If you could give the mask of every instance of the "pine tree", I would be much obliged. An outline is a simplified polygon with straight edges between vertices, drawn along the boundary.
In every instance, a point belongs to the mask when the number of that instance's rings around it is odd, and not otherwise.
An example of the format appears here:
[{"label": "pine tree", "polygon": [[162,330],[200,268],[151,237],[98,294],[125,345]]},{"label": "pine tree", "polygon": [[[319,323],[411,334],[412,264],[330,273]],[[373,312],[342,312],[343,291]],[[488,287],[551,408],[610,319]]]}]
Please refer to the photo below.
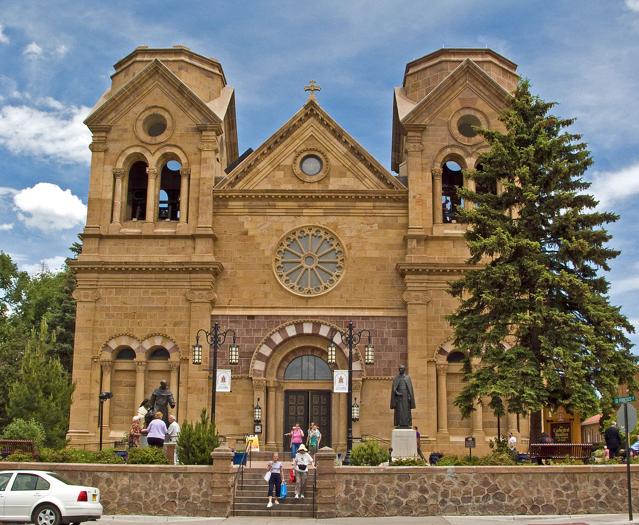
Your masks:
[{"label": "pine tree", "polygon": [[45,319],[40,322],[40,331],[32,330],[24,352],[16,380],[10,385],[7,412],[10,419],[21,418],[27,420],[34,419],[42,424],[46,433],[45,445],[55,448],[65,447],[65,437],[68,427],[68,421],[71,398],[74,387],[68,375],[57,358],[50,355],[56,340],[50,333]]},{"label": "pine tree", "polygon": [[461,300],[458,309],[448,318],[454,330],[456,347],[465,353],[465,385],[455,402],[465,417],[469,416],[478,400],[489,399],[493,409],[506,400],[509,412],[524,413],[563,406],[571,412],[587,415],[600,408],[609,413],[620,382],[635,388],[636,358],[631,352],[632,345],[626,335],[634,330],[619,308],[611,305],[608,296],[609,285],[602,273],[609,270],[608,261],[620,253],[605,246],[611,237],[603,226],[619,219],[614,213],[596,210],[597,200],[586,192],[590,184],[582,178],[592,161],[586,146],[579,135],[566,131],[575,119],[561,119],[549,113],[554,105],[531,94],[528,81],[521,81],[501,119],[506,131],[478,130],[491,147],[479,160],[480,169],[468,173],[478,188],[502,187],[500,194],[462,189],[459,194],[473,204],[459,213],[468,225],[466,237],[470,252],[470,268],[461,279],[451,284],[451,294]]}]

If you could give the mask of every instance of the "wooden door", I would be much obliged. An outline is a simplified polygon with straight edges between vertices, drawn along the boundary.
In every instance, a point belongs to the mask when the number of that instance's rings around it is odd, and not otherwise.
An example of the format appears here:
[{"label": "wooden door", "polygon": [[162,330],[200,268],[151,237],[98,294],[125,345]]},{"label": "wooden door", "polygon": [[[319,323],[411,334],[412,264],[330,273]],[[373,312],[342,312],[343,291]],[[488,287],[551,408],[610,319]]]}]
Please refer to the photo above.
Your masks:
[{"label": "wooden door", "polygon": [[[322,437],[321,446],[331,446],[331,391],[307,391],[287,390],[285,394],[284,427],[284,433],[290,432],[291,428],[295,423],[299,423],[306,436],[310,422],[312,421],[318,424]],[[285,448],[290,448],[290,438],[285,438]]]}]

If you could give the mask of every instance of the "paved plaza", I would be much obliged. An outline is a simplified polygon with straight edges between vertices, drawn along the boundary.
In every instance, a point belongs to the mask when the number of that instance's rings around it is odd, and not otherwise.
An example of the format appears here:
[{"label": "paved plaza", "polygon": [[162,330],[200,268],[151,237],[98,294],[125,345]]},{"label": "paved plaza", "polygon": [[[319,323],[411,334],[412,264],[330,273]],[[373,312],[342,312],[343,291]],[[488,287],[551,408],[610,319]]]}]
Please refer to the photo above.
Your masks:
[{"label": "paved plaza", "polygon": [[298,523],[303,522],[312,525],[443,525],[495,525],[506,524],[529,525],[618,525],[632,523],[639,523],[639,517],[629,523],[627,514],[592,514],[588,515],[556,516],[443,516],[419,517],[350,518],[316,519],[251,517],[211,518],[176,517],[156,516],[105,516],[95,523],[102,525],[142,525],[160,523],[178,523],[184,525],[206,525],[210,524],[229,525],[262,525]]}]

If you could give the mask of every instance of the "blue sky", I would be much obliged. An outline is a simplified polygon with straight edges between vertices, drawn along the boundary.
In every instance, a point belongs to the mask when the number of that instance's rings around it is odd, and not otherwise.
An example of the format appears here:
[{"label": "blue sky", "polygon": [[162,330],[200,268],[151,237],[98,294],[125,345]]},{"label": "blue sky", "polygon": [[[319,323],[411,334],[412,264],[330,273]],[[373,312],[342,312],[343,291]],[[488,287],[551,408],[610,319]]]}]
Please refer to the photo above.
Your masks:
[{"label": "blue sky", "polygon": [[612,299],[639,329],[639,244],[637,240],[639,189],[639,66],[639,0],[524,1],[501,0],[365,1],[205,1],[201,2],[65,1],[1,0],[0,9],[0,249],[11,254],[24,270],[37,271],[42,260],[52,269],[61,264],[84,221],[90,155],[87,146],[90,136],[81,122],[111,81],[112,65],[142,43],[160,48],[182,43],[197,52],[221,60],[229,83],[236,88],[240,150],[258,146],[305,102],[304,85],[314,78],[323,88],[318,97],[321,105],[385,166],[390,167],[392,89],[401,84],[405,63],[443,47],[490,47],[518,64],[520,74],[530,79],[535,93],[560,103],[556,110],[561,116],[579,118],[575,126],[591,149],[595,163],[588,176],[603,207],[619,212],[621,220],[611,227],[612,246],[623,251],[611,271]]}]

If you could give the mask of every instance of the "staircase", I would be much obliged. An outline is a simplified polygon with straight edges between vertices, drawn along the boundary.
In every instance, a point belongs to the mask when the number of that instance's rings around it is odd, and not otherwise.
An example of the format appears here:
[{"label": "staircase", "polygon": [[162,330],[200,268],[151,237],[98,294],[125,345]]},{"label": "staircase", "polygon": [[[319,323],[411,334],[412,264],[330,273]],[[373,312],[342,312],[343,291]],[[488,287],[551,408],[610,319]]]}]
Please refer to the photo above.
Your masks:
[{"label": "staircase", "polygon": [[[315,474],[314,470],[309,472],[306,490],[305,499],[294,500],[295,491],[294,484],[287,483],[288,494],[284,500],[280,499],[280,505],[275,504],[270,508],[266,507],[268,500],[268,484],[263,478],[267,468],[248,467],[244,467],[243,484],[241,480],[241,472],[238,477],[235,495],[234,516],[262,516],[285,517],[313,518],[314,512],[314,505],[313,482]],[[283,469],[285,474],[284,479],[288,480],[288,468]]]}]

